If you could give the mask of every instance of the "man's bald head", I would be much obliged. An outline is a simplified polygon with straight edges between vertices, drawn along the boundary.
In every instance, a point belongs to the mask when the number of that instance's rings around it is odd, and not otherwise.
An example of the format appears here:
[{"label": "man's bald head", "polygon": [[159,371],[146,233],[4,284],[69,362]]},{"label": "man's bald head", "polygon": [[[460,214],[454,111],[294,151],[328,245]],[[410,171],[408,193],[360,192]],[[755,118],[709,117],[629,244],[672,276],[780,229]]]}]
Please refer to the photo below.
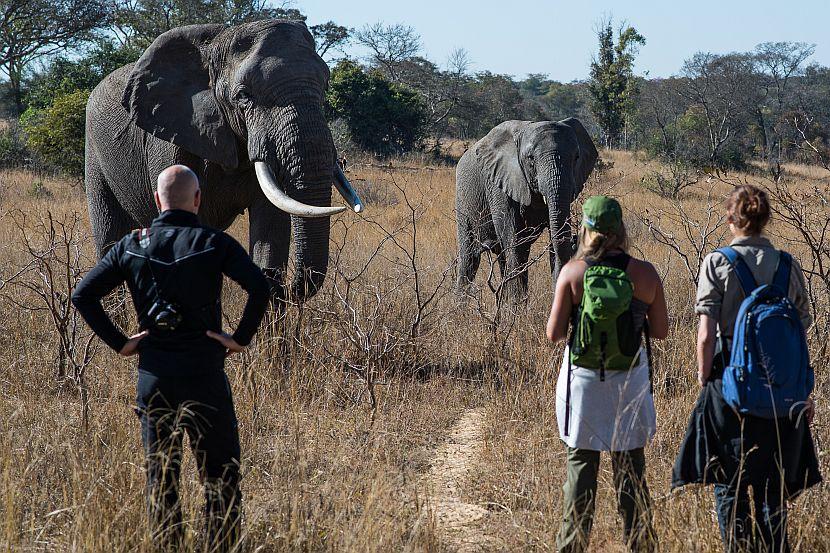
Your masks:
[{"label": "man's bald head", "polygon": [[160,211],[172,209],[179,209],[198,213],[200,198],[200,189],[197,175],[188,167],[181,165],[174,165],[165,169],[158,175],[157,188],[155,195],[157,205]]}]

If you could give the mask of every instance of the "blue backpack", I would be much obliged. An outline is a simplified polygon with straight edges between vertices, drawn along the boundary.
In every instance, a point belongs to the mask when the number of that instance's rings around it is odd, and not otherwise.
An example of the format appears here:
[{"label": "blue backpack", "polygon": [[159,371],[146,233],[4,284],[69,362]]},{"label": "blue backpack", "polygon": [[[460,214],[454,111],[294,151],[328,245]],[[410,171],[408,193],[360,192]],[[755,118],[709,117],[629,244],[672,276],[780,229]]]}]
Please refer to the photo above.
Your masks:
[{"label": "blue backpack", "polygon": [[789,416],[792,409],[804,405],[814,387],[814,372],[810,365],[805,332],[796,308],[788,297],[792,257],[782,250],[772,285],[758,286],[748,266],[735,249],[725,246],[717,251],[726,257],[734,269],[746,297],[740,307],[736,321],[729,365],[725,368],[722,382],[723,396],[726,402],[740,413],[769,419]]}]

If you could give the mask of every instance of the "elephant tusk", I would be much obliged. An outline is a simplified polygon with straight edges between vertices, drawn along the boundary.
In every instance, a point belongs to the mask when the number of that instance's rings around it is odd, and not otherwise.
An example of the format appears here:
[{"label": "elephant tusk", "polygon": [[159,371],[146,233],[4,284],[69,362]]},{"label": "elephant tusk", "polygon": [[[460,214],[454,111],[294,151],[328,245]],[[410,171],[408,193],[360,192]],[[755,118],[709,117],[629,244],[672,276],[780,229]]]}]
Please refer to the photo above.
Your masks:
[{"label": "elephant tusk", "polygon": [[263,192],[269,201],[275,206],[288,214],[301,217],[312,218],[328,217],[345,211],[346,207],[323,207],[307,205],[290,197],[280,188],[272,171],[268,164],[264,162],[259,161],[254,163],[256,176],[259,184]]},{"label": "elephant tusk", "polygon": [[335,186],[341,195],[355,213],[359,213],[363,211],[364,205],[362,201],[346,177],[339,163],[335,163]]}]

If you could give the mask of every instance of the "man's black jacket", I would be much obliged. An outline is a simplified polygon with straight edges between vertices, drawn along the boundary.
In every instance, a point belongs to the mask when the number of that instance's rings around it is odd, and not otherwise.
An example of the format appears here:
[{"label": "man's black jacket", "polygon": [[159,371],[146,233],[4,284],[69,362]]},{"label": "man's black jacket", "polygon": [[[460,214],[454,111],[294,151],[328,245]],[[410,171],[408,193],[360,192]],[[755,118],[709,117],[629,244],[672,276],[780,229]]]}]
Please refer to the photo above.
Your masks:
[{"label": "man's black jacket", "polygon": [[[233,337],[241,345],[249,344],[268,306],[269,288],[265,277],[238,242],[223,232],[201,226],[195,214],[181,210],[167,210],[155,219],[149,229],[132,232],[117,243],[78,285],[72,296],[73,303],[95,333],[114,350],[120,351],[128,339],[112,322],[102,307],[101,300],[123,282],[127,283],[136,309],[140,330],[150,329],[150,334],[139,343],[139,369],[161,375],[191,374],[223,367],[225,350],[219,343],[206,335],[207,330],[220,332],[222,328],[221,292],[224,274],[238,283],[249,295],[242,318]],[[148,312],[159,297],[178,306],[184,320],[174,331],[155,330]]]}]

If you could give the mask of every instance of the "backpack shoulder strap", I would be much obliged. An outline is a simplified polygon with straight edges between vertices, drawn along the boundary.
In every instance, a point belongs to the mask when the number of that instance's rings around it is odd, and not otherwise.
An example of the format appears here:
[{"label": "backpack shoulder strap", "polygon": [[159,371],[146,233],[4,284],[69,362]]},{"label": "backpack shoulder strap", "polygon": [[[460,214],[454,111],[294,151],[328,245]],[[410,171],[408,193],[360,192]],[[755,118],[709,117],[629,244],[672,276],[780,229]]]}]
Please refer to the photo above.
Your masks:
[{"label": "backpack shoulder strap", "polygon": [[748,296],[758,287],[754,277],[746,263],[738,252],[730,246],[726,246],[715,250],[724,256],[730,263],[734,269],[745,295]]},{"label": "backpack shoulder strap", "polygon": [[779,261],[773,280],[773,286],[777,287],[786,297],[789,292],[789,284],[793,261],[791,255],[784,251],[780,251]]},{"label": "backpack shoulder strap", "polygon": [[578,315],[578,306],[574,306],[571,313],[570,334],[567,344],[567,371],[565,407],[564,436],[569,437],[571,400],[571,387],[572,365],[571,355],[575,337]]},{"label": "backpack shoulder strap", "polygon": [[653,359],[648,319],[646,318],[643,326],[643,330],[645,341],[647,360],[648,366],[649,388],[650,393],[653,397],[654,392],[653,385]]}]

